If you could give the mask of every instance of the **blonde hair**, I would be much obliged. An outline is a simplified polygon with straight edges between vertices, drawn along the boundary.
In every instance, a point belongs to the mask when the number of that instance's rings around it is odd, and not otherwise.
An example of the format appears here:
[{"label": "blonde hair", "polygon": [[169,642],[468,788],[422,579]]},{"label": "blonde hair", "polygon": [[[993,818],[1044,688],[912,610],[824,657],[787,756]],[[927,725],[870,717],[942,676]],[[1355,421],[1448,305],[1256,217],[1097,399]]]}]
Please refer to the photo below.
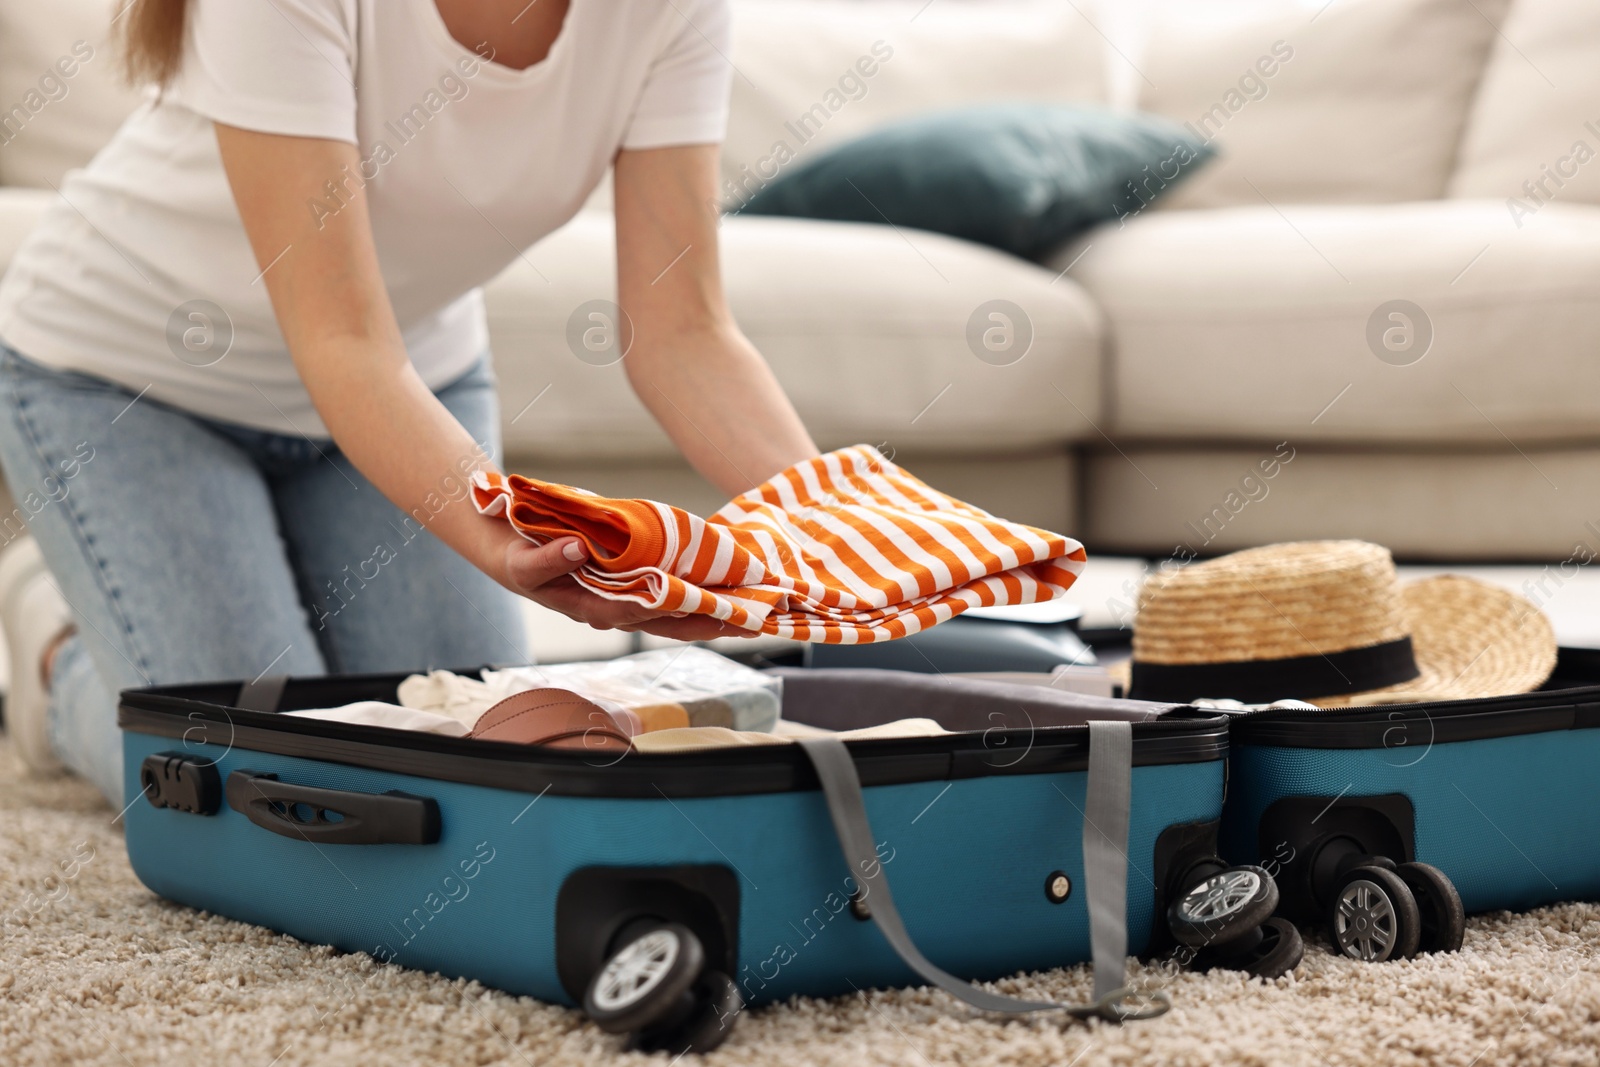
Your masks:
[{"label": "blonde hair", "polygon": [[126,76],[134,84],[152,83],[165,87],[176,74],[181,61],[188,4],[188,0],[129,0],[119,33]]}]

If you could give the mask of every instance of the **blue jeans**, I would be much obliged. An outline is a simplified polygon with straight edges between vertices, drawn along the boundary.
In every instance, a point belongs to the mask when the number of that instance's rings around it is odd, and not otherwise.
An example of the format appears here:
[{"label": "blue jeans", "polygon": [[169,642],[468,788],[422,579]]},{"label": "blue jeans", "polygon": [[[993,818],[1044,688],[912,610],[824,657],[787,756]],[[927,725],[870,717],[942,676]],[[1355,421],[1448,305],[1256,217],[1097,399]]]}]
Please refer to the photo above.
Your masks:
[{"label": "blue jeans", "polygon": [[[0,344],[0,466],[19,507],[11,516],[0,515],[0,543],[14,539],[24,517],[77,621],[77,633],[63,645],[51,669],[50,734],[59,757],[121,806],[123,774],[116,706],[120,689],[150,685],[254,678],[268,672],[301,675],[397,671],[528,660],[517,599],[426,531],[427,510],[408,516],[383,497],[332,444],[208,421],[93,377],[41,367]],[[437,394],[475,439],[499,454],[498,402],[488,359]],[[441,471],[437,506],[466,492],[460,471]]]}]

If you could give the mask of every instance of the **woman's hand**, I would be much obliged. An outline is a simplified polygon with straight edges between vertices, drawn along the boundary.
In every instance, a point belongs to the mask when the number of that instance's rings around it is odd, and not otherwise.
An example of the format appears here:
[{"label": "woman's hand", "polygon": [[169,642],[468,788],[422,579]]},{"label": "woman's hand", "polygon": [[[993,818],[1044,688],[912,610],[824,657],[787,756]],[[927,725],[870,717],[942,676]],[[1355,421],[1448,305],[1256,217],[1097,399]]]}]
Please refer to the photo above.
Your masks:
[{"label": "woman's hand", "polygon": [[505,545],[502,584],[521,595],[594,628],[646,632],[657,636],[693,642],[726,636],[752,636],[750,631],[704,616],[679,615],[650,609],[636,604],[606,599],[581,586],[571,575],[587,559],[582,543],[576,538],[564,538],[539,547],[516,535]]}]

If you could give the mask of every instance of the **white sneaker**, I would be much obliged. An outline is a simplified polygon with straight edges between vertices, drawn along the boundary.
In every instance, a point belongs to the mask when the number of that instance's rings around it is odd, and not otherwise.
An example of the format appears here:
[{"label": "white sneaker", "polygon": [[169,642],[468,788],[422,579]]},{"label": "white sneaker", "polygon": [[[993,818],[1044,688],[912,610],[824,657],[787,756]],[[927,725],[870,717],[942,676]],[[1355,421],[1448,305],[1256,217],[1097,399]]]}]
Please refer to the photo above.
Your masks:
[{"label": "white sneaker", "polygon": [[24,535],[0,552],[0,620],[10,655],[10,688],[6,696],[4,714],[6,731],[23,763],[36,774],[55,774],[64,770],[49,741],[47,716],[50,699],[39,670],[43,654],[72,624],[69,606],[55,587],[34,537]]}]

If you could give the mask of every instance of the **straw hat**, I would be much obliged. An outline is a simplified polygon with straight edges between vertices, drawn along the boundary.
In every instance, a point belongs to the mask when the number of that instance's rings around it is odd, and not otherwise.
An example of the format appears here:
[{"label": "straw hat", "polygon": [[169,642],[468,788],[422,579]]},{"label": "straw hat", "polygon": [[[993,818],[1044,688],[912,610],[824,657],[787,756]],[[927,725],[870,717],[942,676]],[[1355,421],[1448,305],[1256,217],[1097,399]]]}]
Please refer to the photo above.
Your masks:
[{"label": "straw hat", "polygon": [[1529,692],[1545,682],[1555,665],[1557,644],[1549,622],[1533,603],[1507,590],[1465,576],[1446,575],[1400,585],[1389,550],[1360,540],[1274,544],[1151,575],[1141,591],[1134,626],[1130,697],[1181,702],[1202,698],[1231,698],[1252,704],[1296,697],[1326,707],[1476,698]]}]

